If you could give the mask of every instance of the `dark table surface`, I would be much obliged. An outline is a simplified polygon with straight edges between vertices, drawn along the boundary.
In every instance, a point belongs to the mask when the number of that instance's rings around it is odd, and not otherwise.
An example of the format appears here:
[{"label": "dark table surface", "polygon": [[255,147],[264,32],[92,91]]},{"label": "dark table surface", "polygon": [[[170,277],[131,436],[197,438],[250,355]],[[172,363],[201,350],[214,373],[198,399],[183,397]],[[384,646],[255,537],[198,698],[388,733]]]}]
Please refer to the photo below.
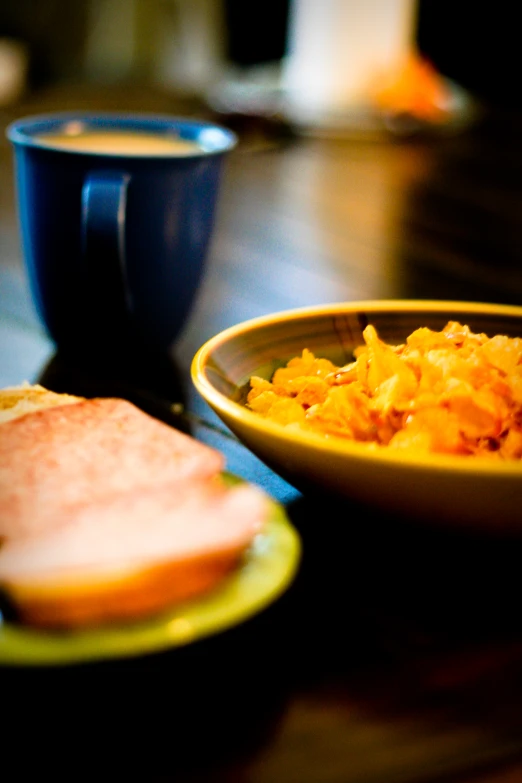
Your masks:
[{"label": "dark table surface", "polygon": [[[229,471],[264,487],[281,504],[302,538],[303,556],[294,584],[276,603],[245,623],[185,647],[150,655],[61,667],[3,667],[0,672],[4,761],[12,755],[22,773],[32,765],[79,780],[90,768],[101,780],[116,772],[117,778],[254,783],[424,783],[441,780],[504,783],[522,780],[522,623],[520,610],[522,542],[428,528],[421,519],[407,524],[331,498],[306,498],[275,475],[230,435],[192,388],[189,373],[191,358],[202,343],[221,329],[250,317],[293,307],[347,300],[431,297],[522,304],[522,196],[521,117],[498,112],[486,112],[473,126],[454,134],[371,140],[296,136],[283,124],[256,118],[221,117],[240,134],[240,143],[227,162],[214,235],[204,282],[185,330],[162,366],[127,363],[120,358],[105,367],[59,356],[35,316],[23,268],[15,211],[11,149],[0,133],[0,386],[36,381],[62,392],[122,395],[225,452]],[[67,108],[131,109],[207,116],[211,112],[195,102],[150,90],[81,87],[48,89],[0,111],[1,126],[24,114]],[[182,416],[172,415],[170,403],[182,403]]]}]

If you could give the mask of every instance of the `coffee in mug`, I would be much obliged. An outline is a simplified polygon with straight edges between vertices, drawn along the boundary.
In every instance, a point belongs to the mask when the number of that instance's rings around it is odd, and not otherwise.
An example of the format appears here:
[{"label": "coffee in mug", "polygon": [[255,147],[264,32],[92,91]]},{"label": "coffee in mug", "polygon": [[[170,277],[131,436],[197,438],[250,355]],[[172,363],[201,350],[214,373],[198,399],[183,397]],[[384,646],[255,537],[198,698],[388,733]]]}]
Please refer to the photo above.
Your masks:
[{"label": "coffee in mug", "polygon": [[87,130],[74,133],[46,133],[36,137],[41,143],[58,149],[64,149],[81,152],[94,152],[102,154],[127,155],[182,155],[201,154],[202,149],[195,141],[182,138],[173,134],[159,134],[127,130],[117,131],[105,130]]}]

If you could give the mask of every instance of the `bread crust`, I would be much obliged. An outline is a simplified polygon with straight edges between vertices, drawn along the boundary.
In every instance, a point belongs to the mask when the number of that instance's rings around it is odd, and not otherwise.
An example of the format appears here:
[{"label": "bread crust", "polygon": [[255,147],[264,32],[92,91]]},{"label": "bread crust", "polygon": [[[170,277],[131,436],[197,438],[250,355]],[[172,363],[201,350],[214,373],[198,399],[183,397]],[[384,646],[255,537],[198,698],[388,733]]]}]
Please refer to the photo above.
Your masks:
[{"label": "bread crust", "polygon": [[25,383],[17,386],[0,389],[0,424],[8,421],[48,407],[56,407],[75,403],[85,398],[66,394],[53,392],[40,385],[33,385]]},{"label": "bread crust", "polygon": [[240,563],[241,553],[235,549],[142,568],[124,576],[114,576],[103,579],[80,579],[64,585],[62,581],[42,583],[27,583],[7,580],[4,585],[20,622],[40,628],[67,629],[138,620],[201,597],[215,589]]}]

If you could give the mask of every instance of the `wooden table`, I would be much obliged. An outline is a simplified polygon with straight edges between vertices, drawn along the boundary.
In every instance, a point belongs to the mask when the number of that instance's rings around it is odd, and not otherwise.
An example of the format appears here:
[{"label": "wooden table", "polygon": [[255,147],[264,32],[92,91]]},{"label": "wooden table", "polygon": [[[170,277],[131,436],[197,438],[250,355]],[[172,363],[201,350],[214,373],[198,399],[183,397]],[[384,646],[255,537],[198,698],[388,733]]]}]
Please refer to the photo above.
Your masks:
[{"label": "wooden table", "polygon": [[[504,783],[522,780],[522,624],[520,608],[521,541],[493,540],[388,518],[371,516],[364,507],[303,497],[260,462],[227,432],[191,387],[188,366],[199,345],[224,327],[271,311],[326,302],[383,298],[442,298],[522,303],[522,159],[519,152],[520,117],[494,114],[456,135],[373,140],[298,138],[283,126],[249,118],[224,118],[240,132],[240,144],[228,161],[206,275],[192,314],[167,363],[161,366],[131,366],[118,361],[102,368],[58,356],[34,313],[23,270],[15,214],[10,147],[0,136],[0,386],[38,380],[57,390],[89,394],[119,393],[173,423],[189,424],[192,435],[223,450],[231,471],[264,487],[281,503],[302,537],[303,559],[294,584],[280,600],[246,623],[183,648],[137,658],[66,667],[0,669],[4,755],[15,754],[20,771],[35,762],[39,769],[76,778],[90,766],[104,780],[112,770],[122,779],[205,781],[222,783],[426,783],[441,780]],[[38,93],[0,115],[3,127],[14,117],[50,109],[79,108],[134,109],[206,116],[206,108],[162,93],[78,87]],[[168,409],[173,401],[184,405],[179,420]]]}]

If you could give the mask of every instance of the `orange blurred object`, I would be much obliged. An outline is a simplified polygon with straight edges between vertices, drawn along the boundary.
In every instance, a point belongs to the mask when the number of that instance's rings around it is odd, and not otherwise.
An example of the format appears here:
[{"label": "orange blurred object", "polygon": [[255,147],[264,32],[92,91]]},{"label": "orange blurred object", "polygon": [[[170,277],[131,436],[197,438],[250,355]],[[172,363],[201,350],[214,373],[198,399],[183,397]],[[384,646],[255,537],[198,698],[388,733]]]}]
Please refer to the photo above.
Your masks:
[{"label": "orange blurred object", "polygon": [[389,77],[385,78],[381,76],[371,92],[372,99],[380,111],[393,115],[407,115],[426,122],[435,123],[444,123],[451,118],[453,106],[451,89],[447,82],[438,72],[430,62],[416,53],[411,53],[400,69]]}]

